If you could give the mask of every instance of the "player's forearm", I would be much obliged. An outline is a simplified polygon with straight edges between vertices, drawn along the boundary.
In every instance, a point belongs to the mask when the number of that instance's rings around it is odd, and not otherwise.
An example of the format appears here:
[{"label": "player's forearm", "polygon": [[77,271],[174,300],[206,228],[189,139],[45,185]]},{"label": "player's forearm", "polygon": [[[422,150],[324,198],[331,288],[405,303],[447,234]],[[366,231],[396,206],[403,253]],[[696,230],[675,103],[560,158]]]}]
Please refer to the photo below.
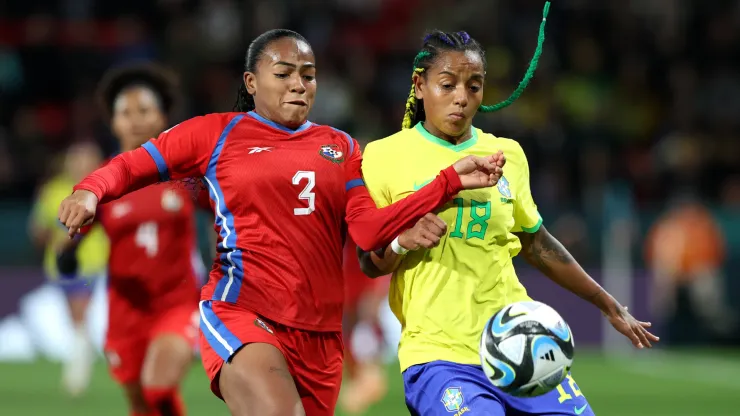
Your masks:
[{"label": "player's forearm", "polygon": [[428,213],[437,210],[462,190],[460,179],[454,168],[450,167],[440,172],[436,179],[418,191],[403,200],[381,209],[377,208],[367,190],[361,186],[354,188],[348,192],[348,197],[346,218],[349,232],[356,244],[364,250],[369,252],[389,245],[391,241],[403,231],[410,228],[421,218]]},{"label": "player's forearm", "polygon": [[371,278],[375,278],[387,275],[395,271],[401,261],[402,257],[393,251],[389,245],[388,247],[372,252],[363,251],[360,247],[357,247],[357,253],[361,269],[364,274]]},{"label": "player's forearm", "polygon": [[561,243],[542,226],[536,233],[525,233],[517,234],[522,242],[522,254],[529,264],[535,267],[550,279],[562,287],[597,306],[603,313],[609,315],[619,310],[620,304],[594,280],[589,276]]},{"label": "player's forearm", "polygon": [[97,197],[100,204],[117,199],[128,193],[157,182],[160,176],[155,162],[146,150],[141,148],[132,151],[126,152],[112,159],[110,163],[88,175],[84,180],[74,187],[74,190],[86,190],[92,192]]}]

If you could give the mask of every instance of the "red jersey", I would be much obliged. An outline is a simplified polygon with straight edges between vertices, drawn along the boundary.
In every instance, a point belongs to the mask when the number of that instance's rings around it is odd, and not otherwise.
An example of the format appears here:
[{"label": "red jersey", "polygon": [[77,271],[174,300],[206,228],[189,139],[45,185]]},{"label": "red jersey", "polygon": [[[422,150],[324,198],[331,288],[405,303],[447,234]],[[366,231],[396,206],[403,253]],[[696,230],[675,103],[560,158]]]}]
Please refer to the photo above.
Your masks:
[{"label": "red jersey", "polygon": [[108,235],[111,245],[108,270],[111,295],[111,314],[128,312],[132,309],[143,312],[159,312],[184,303],[197,303],[199,286],[193,256],[196,246],[196,238],[193,201],[185,191],[169,186],[155,185],[141,189],[109,203],[99,206],[98,219]]},{"label": "red jersey", "polygon": [[361,154],[357,142],[344,132],[307,122],[294,131],[251,112],[213,114],[188,120],[166,131],[139,149],[120,156],[117,162],[92,174],[74,189],[89,189],[103,202],[158,180],[200,177],[208,189],[215,218],[215,228],[219,235],[217,254],[208,283],[202,291],[201,299],[232,302],[276,322],[304,330],[341,331],[343,301],[342,251],[345,221],[354,240],[366,251],[386,245],[425,214],[441,206],[461,189],[459,177],[451,167],[442,171],[438,179],[402,201],[378,210],[364,186],[361,171]]}]

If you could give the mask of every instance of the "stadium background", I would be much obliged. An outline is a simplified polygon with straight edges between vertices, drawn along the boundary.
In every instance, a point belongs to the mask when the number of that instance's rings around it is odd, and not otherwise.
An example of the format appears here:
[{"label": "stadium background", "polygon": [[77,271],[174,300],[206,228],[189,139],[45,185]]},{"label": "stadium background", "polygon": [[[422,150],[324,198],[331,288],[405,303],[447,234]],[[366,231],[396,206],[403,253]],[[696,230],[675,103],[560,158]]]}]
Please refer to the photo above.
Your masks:
[{"label": "stadium background", "polygon": [[[740,60],[740,3],[735,1],[629,0],[597,2],[563,0],[552,6],[544,55],[534,81],[518,103],[499,113],[476,118],[477,127],[521,142],[531,162],[533,192],[549,228],[594,275],[636,313],[654,320],[663,339],[660,351],[634,353],[604,325],[597,311],[522,266],[522,277],[533,295],[558,309],[574,329],[578,350],[573,373],[598,415],[737,415],[740,366],[740,313],[740,139]],[[318,61],[319,97],[310,119],[340,128],[367,142],[398,130],[411,76],[411,62],[425,29],[466,30],[488,49],[486,103],[505,98],[518,82],[534,49],[542,2],[487,0],[269,0],[259,1],[131,0],[124,2],[81,0],[0,1],[0,375],[0,415],[125,415],[122,397],[100,361],[89,395],[76,402],[67,399],[58,391],[58,361],[66,352],[66,318],[60,293],[43,284],[39,254],[25,232],[31,201],[37,186],[58,168],[59,157],[70,143],[93,140],[109,155],[116,151],[115,142],[100,120],[92,92],[105,69],[123,63],[152,60],[166,63],[180,73],[185,101],[175,121],[206,112],[231,110],[249,40],[266,29],[281,27],[295,29],[311,40]],[[649,228],[691,196],[715,221],[725,250],[710,257],[709,274],[719,277],[719,298],[705,297],[691,304],[691,282],[701,282],[707,273],[684,272],[677,295],[656,289],[654,274],[644,256]],[[196,363],[185,390],[192,414],[226,414],[224,407],[208,393],[201,367]],[[388,398],[369,414],[406,414],[395,363],[388,363],[393,380]],[[702,229],[693,231],[689,249],[669,248],[680,265],[707,240]],[[98,296],[90,319],[99,336],[104,329],[104,296]],[[667,298],[677,301],[675,313],[659,313]],[[722,300],[728,306],[711,316],[712,306]],[[210,218],[199,218],[204,236]],[[655,246],[667,246],[673,241],[661,240]],[[203,253],[211,253],[203,236]]]}]

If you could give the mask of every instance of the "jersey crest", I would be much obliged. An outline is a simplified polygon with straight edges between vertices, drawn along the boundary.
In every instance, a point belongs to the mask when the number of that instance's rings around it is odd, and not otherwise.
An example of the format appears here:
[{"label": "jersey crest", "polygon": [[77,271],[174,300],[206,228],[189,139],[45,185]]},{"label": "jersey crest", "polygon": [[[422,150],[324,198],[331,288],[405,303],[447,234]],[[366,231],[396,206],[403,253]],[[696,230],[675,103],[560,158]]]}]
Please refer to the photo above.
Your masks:
[{"label": "jersey crest", "polygon": [[509,183],[507,179],[503,176],[502,175],[497,184],[497,188],[502,196],[509,199],[512,197]]},{"label": "jersey crest", "polygon": [[344,153],[340,150],[338,145],[334,144],[329,144],[327,145],[323,145],[320,147],[319,154],[326,159],[332,162],[337,163],[341,163],[344,159]]},{"label": "jersey crest", "polygon": [[459,387],[448,387],[443,393],[441,400],[446,410],[451,413],[461,414],[466,412],[464,409],[464,399],[462,393],[462,389]]},{"label": "jersey crest", "polygon": [[183,204],[183,200],[175,191],[171,190],[166,190],[162,195],[161,203],[162,207],[165,211],[174,212],[178,211],[182,208]]}]

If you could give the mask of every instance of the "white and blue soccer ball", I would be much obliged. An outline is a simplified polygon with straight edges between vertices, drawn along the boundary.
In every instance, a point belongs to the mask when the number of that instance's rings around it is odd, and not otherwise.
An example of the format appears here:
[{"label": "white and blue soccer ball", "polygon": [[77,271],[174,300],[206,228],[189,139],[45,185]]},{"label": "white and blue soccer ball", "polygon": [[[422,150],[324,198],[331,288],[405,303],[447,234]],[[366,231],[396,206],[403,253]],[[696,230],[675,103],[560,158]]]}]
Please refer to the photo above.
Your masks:
[{"label": "white and blue soccer ball", "polygon": [[550,306],[534,301],[525,301],[508,305],[495,314],[486,325],[481,338],[479,351],[482,367],[488,379],[494,386],[511,395],[521,397],[532,397],[544,394],[557,387],[567,375],[573,362],[574,352],[574,341],[570,328],[560,315]]}]

